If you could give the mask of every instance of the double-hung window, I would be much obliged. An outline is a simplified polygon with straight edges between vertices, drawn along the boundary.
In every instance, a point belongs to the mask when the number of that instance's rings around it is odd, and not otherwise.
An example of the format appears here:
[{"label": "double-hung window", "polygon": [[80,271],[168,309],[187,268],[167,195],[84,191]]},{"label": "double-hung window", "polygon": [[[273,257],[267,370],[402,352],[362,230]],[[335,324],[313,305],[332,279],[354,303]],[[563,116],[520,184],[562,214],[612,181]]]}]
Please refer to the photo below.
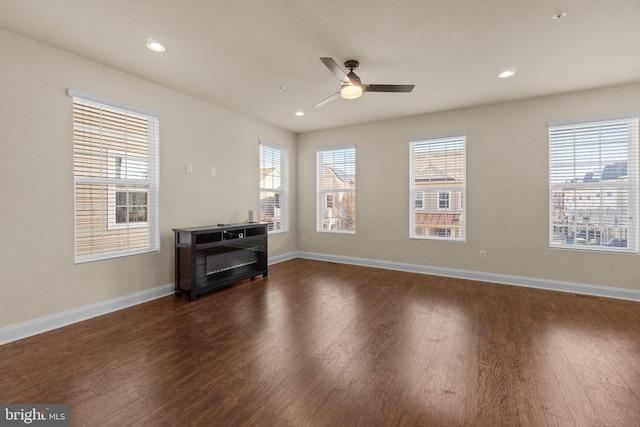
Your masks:
[{"label": "double-hung window", "polygon": [[288,231],[288,175],[289,149],[260,141],[260,221],[269,223],[268,228],[270,233],[284,232]]},{"label": "double-hung window", "polygon": [[462,135],[430,138],[410,141],[410,238],[465,241],[465,194],[466,184],[465,151],[466,137]]},{"label": "double-hung window", "polygon": [[159,119],[157,114],[120,106],[112,102],[103,100],[69,89],[69,94],[73,99],[73,154],[75,221],[75,263],[159,251],[158,200],[159,185],[158,162],[159,134]]},{"label": "double-hung window", "polygon": [[355,211],[356,205],[355,201],[356,181],[356,175],[355,146],[317,149],[317,231],[322,232],[355,233],[356,222]]},{"label": "double-hung window", "polygon": [[638,116],[585,122],[549,124],[549,247],[620,252],[638,252],[639,179],[638,162]]}]

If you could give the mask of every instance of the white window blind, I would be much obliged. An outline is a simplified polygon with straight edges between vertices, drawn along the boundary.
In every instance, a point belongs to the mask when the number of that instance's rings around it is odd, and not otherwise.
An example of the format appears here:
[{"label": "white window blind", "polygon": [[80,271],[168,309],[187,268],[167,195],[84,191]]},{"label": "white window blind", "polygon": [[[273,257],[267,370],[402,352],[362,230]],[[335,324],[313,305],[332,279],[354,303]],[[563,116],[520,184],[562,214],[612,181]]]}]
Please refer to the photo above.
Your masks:
[{"label": "white window blind", "polygon": [[260,221],[269,223],[268,228],[270,233],[284,232],[288,231],[288,218],[289,214],[288,199],[288,171],[289,153],[288,149],[260,141]]},{"label": "white window blind", "polygon": [[74,92],[68,91],[73,98],[73,147],[75,226],[75,259],[77,263],[150,252],[159,251],[158,199],[159,187],[158,161],[159,137],[159,121],[157,117],[131,111],[80,97]]},{"label": "white window blind", "polygon": [[328,149],[321,149],[317,151],[317,231],[322,232],[355,233],[356,222],[355,213],[356,170],[355,153],[355,146],[348,146]]},{"label": "white window blind", "polygon": [[638,252],[638,117],[549,125],[549,185],[549,229],[550,247],[621,252]]},{"label": "white window blind", "polygon": [[462,135],[449,136],[410,141],[410,238],[425,239],[437,239],[465,241],[465,200],[466,182],[465,151],[466,137]]}]

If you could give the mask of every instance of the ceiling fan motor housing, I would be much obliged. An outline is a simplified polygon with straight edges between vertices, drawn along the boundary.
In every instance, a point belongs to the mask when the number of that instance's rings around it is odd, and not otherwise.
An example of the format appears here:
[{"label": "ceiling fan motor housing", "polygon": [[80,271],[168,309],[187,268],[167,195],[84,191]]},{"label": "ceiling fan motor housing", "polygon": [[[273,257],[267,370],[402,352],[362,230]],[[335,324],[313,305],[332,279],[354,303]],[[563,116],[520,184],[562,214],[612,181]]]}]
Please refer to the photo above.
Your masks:
[{"label": "ceiling fan motor housing", "polygon": [[346,60],[344,64],[346,68],[350,70],[351,71],[354,69],[358,68],[359,64],[360,63],[356,60]]}]

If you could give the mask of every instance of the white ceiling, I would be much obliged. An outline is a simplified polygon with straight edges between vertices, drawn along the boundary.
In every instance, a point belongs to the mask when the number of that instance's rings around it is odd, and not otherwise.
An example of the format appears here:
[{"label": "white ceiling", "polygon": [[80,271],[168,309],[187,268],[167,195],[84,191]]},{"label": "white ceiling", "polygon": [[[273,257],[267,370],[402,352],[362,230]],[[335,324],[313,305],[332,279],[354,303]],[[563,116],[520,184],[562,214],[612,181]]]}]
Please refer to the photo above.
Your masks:
[{"label": "white ceiling", "polygon": [[[0,0],[0,27],[297,133],[313,130],[617,84],[640,80],[640,0],[187,0]],[[312,105],[339,90],[339,80],[318,60],[327,55],[341,64],[349,58],[361,61],[357,72],[364,83],[387,84],[416,84],[413,93],[366,93],[356,101],[339,98],[319,108]],[[168,48],[162,55],[146,49],[146,39],[156,39]],[[515,66],[517,74],[509,79],[497,79],[498,72]],[[566,10],[567,15],[562,22],[553,21],[552,15]],[[307,113],[304,117],[293,116],[298,109]]]}]

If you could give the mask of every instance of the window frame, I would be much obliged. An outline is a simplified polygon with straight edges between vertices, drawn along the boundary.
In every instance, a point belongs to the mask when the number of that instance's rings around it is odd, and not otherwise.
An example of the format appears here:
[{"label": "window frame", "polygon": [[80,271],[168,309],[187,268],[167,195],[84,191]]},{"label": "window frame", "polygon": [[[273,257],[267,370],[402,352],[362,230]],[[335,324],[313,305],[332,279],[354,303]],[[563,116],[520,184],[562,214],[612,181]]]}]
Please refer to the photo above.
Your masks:
[{"label": "window frame", "polygon": [[[466,242],[466,205],[465,200],[467,196],[466,187],[467,180],[466,163],[466,134],[462,133],[416,138],[409,140],[409,230],[409,238],[423,240],[437,240],[459,242]],[[445,157],[453,156],[462,177],[451,181],[462,181],[461,183],[451,184],[448,177],[450,173],[446,168],[441,171],[448,179],[419,179],[427,184],[423,186],[417,186],[416,168],[420,167],[416,158],[419,151],[430,152],[432,146],[453,144],[454,148],[441,150]],[[430,231],[424,234],[417,233],[417,210],[421,210],[426,217],[424,229]],[[446,215],[451,210],[452,219],[457,218],[457,223],[439,223],[442,214]],[[421,207],[416,206],[415,201],[417,193],[422,193],[423,203]],[[447,207],[441,207],[441,194],[447,194]],[[423,167],[427,167],[429,162],[425,162]],[[455,153],[456,150],[462,150],[459,154]],[[454,197],[454,193],[460,196]],[[455,229],[459,229],[456,234]]]},{"label": "window frame", "polygon": [[[263,186],[265,180],[261,177],[259,185],[260,203],[260,221],[269,223],[268,230],[268,234],[274,234],[285,233],[289,231],[289,154],[290,150],[286,147],[260,140],[259,145],[260,176],[262,177],[262,171],[266,165],[266,160],[263,156],[263,152],[270,151],[272,155],[277,153],[279,157],[280,173],[280,187],[275,188],[271,187]],[[263,208],[262,193],[274,193],[274,210],[276,205],[275,201],[279,194],[280,216],[279,222],[281,224],[279,229],[271,225],[276,222],[266,220],[266,215]],[[271,163],[269,167],[273,167]]]},{"label": "window frame", "polygon": [[[640,144],[638,132],[640,115],[634,114],[621,116],[552,123],[548,123],[549,179],[548,211],[549,217],[549,245],[551,249],[615,253],[638,254],[640,249],[639,205],[640,191],[639,148]],[[614,166],[622,172],[621,161],[626,161],[624,169],[627,175],[610,176],[604,172],[611,170],[610,166]],[[627,139],[615,139],[620,126],[627,127]],[[607,246],[611,238],[626,241],[625,246]],[[626,159],[619,157],[625,150],[608,147],[608,143],[626,146]],[[569,177],[568,169],[559,166],[567,164],[574,169],[573,176]],[[621,226],[615,211],[623,211]],[[590,165],[592,171],[584,172],[585,165]],[[568,154],[572,161],[562,161]],[[614,203],[608,203],[610,198],[615,198]],[[606,224],[614,215],[613,223]],[[597,158],[593,153],[596,148],[598,153]],[[621,233],[615,238],[615,230]],[[626,203],[619,203],[626,198]]]},{"label": "window frame", "polygon": [[[351,234],[356,234],[356,164],[357,158],[355,145],[345,145],[332,147],[320,148],[316,149],[316,231],[324,233]],[[336,215],[325,216],[329,199],[332,203],[331,212],[335,211],[337,205],[344,199],[350,215],[342,218]],[[341,186],[324,186],[325,179],[325,164],[337,178],[345,184]],[[325,157],[327,153],[344,158],[344,162],[339,164],[325,162]],[[338,170],[338,166],[345,167],[340,172],[344,177],[348,177],[350,182],[346,183],[334,170]],[[325,228],[328,220],[329,227]],[[343,228],[346,226],[351,228]]]},{"label": "window frame", "polygon": [[[159,114],[68,88],[67,94],[72,100],[74,203],[74,259],[76,264],[150,253],[160,252],[159,213]],[[143,188],[146,193],[146,222],[129,222],[129,214],[125,223],[117,223],[116,218],[117,205],[116,201],[117,193],[123,191],[129,192],[130,188]],[[133,135],[126,125],[120,125],[107,120],[114,117],[123,118],[126,124],[129,117],[140,123],[145,123],[145,136],[136,135],[138,145],[144,139],[145,156],[129,153],[130,144],[128,135]],[[144,173],[117,176],[116,158],[144,158]],[[89,114],[97,111],[97,117],[91,125],[82,121],[82,114]],[[98,174],[88,172],[92,167],[101,170]],[[90,221],[91,225],[88,232],[86,222]],[[82,139],[90,138],[90,143]],[[127,195],[127,208],[130,199]],[[79,240],[84,240],[80,247]],[[79,159],[84,157],[84,163]]]}]

